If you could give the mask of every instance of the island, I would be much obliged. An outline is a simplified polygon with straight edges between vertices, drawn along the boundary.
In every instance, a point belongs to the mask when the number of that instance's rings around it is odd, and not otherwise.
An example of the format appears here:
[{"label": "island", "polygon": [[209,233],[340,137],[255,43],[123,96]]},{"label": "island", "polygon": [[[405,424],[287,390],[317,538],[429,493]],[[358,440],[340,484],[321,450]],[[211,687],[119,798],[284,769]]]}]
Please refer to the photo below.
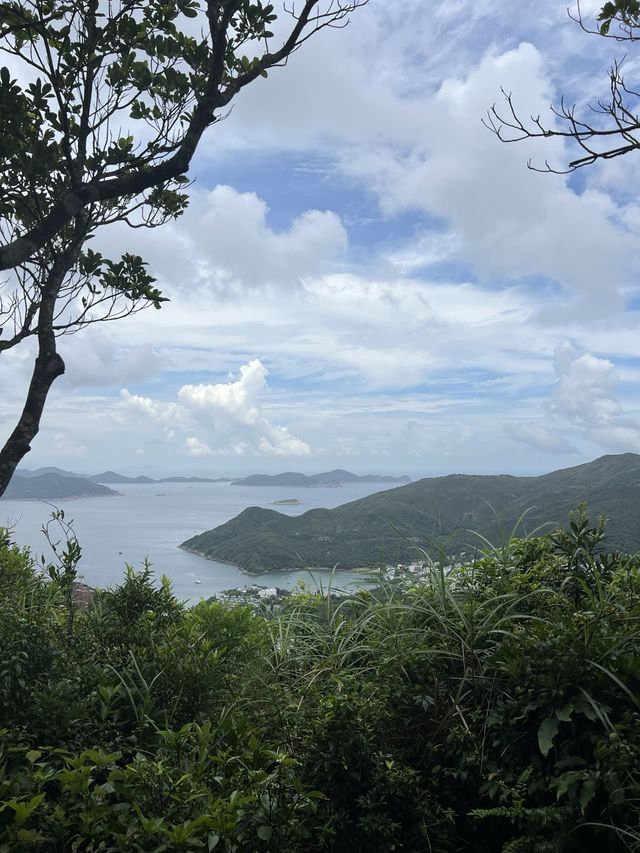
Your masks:
[{"label": "island", "polygon": [[87,478],[94,482],[104,484],[140,484],[144,485],[164,483],[209,483],[230,482],[232,478],[218,478],[214,479],[194,476],[190,477],[182,476],[172,476],[159,479],[155,479],[142,475],[131,477],[112,471],[107,471],[99,474],[91,475]]},{"label": "island", "polygon": [[144,475],[132,476],[123,475],[115,471],[109,470],[96,474],[89,475],[68,471],[52,466],[48,466],[32,470],[20,467],[16,472],[17,476],[30,479],[51,474],[69,478],[77,478],[99,484],[119,485],[124,484],[139,484],[143,485],[171,483],[183,483],[187,484],[202,483],[230,483],[232,478],[228,477],[210,478],[199,476],[170,476],[159,479],[155,479]]},{"label": "island", "polygon": [[313,475],[307,475],[296,472],[287,472],[275,475],[257,474],[231,481],[231,486],[268,486],[301,487],[337,486],[349,483],[393,483],[402,484],[410,482],[410,478],[406,476],[372,475],[357,475],[342,469],[337,469],[332,471]]},{"label": "island", "polygon": [[80,476],[69,475],[65,476],[55,473],[45,473],[36,475],[26,476],[15,473],[1,499],[24,500],[52,500],[91,497],[117,496],[119,493],[107,487]]}]

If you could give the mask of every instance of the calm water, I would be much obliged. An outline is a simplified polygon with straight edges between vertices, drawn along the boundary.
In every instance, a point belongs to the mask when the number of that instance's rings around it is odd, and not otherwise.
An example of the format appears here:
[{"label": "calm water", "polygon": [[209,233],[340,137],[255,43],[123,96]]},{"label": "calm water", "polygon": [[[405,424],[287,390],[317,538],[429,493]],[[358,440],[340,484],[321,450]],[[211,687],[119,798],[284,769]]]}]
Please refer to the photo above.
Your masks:
[{"label": "calm water", "polygon": [[[165,573],[171,580],[175,594],[182,599],[197,600],[223,590],[255,582],[267,586],[292,587],[299,578],[312,582],[309,572],[269,573],[253,579],[230,565],[207,560],[180,550],[177,545],[194,535],[224,523],[249,506],[262,506],[293,516],[318,507],[331,508],[393,486],[380,484],[349,484],[334,488],[238,487],[225,483],[175,484],[131,484],[114,486],[121,493],[118,497],[88,498],[55,501],[56,506],[65,511],[65,520],[71,520],[84,554],[78,570],[89,585],[102,587],[121,582],[126,562],[138,568],[148,556],[158,577]],[[4,500],[0,502],[0,526],[7,525],[13,528],[15,542],[31,548],[33,554],[53,557],[40,529],[50,516],[53,507],[44,502]],[[334,586],[350,586],[362,580],[362,575],[346,571],[335,574]],[[292,506],[273,506],[274,500],[299,499],[301,504]],[[330,574],[321,572],[313,576],[327,586]]]}]

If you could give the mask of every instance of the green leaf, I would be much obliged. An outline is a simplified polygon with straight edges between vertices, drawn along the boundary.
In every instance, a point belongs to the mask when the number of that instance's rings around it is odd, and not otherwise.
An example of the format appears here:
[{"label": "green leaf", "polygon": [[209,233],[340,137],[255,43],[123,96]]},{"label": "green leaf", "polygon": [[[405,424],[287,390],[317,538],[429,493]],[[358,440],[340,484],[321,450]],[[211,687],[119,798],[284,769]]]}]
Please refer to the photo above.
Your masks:
[{"label": "green leaf", "polygon": [[555,715],[558,720],[565,722],[569,722],[573,715],[575,709],[573,703],[569,703],[561,708],[555,710]]},{"label": "green leaf", "polygon": [[542,755],[546,757],[550,751],[553,745],[553,741],[558,731],[558,720],[552,717],[544,720],[540,726],[538,732],[538,743]]},{"label": "green leaf", "polygon": [[586,809],[586,808],[593,798],[594,798],[596,789],[597,782],[595,778],[589,778],[583,782],[580,792],[579,801],[583,815]]}]

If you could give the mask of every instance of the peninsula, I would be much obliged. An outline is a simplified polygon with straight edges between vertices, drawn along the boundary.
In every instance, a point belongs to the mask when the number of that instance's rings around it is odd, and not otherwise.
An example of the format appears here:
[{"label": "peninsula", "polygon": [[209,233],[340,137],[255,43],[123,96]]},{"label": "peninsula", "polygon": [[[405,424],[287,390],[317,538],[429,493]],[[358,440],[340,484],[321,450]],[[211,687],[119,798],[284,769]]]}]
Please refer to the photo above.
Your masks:
[{"label": "peninsula", "polygon": [[593,462],[535,477],[459,475],[423,479],[401,487],[383,491],[332,509],[313,509],[295,518],[268,508],[250,507],[223,525],[190,538],[180,547],[210,559],[231,563],[252,573],[314,567],[360,568],[416,561],[423,549],[435,555],[478,552],[485,544],[480,536],[497,543],[510,536],[514,526],[520,537],[545,524],[547,530],[567,522],[568,513],[585,500],[594,519],[602,513],[611,519],[607,529],[607,548],[631,553],[640,550],[640,529],[636,521],[640,512],[640,455],[628,454],[603,456]]}]

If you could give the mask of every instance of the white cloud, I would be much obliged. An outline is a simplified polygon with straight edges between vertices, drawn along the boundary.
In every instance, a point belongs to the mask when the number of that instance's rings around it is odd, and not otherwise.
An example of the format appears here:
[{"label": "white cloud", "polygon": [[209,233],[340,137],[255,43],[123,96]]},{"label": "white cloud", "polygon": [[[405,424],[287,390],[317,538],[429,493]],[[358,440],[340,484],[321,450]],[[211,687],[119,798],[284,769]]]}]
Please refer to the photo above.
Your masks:
[{"label": "white cloud", "polygon": [[589,353],[578,353],[570,343],[565,342],[557,347],[554,356],[554,368],[559,381],[552,395],[552,410],[567,420],[592,427],[607,426],[621,416],[622,408],[615,396],[618,378],[614,365],[610,360],[596,357]]},{"label": "white cloud", "polygon": [[640,451],[640,422],[625,415],[623,408],[617,397],[619,378],[614,364],[608,359],[600,358],[588,352],[579,352],[570,342],[564,342],[555,349],[553,363],[557,380],[552,391],[550,401],[545,407],[548,411],[546,423],[532,421],[507,424],[507,431],[512,438],[548,453],[570,453],[576,451],[564,434],[569,429],[577,436],[607,450]]},{"label": "white cloud", "polygon": [[124,389],[121,394],[125,409],[124,418],[136,413],[141,414],[163,429],[166,438],[181,441],[181,450],[189,456],[199,458],[216,455],[241,456],[247,454],[271,456],[308,456],[312,452],[309,444],[291,434],[286,426],[273,424],[263,411],[263,399],[268,390],[266,380],[268,371],[257,358],[240,367],[239,379],[217,384],[184,385],[178,390],[177,402],[157,400],[133,394]]},{"label": "white cloud", "polygon": [[206,444],[198,439],[197,437],[191,436],[186,439],[184,443],[184,449],[187,454],[195,457],[199,457],[213,455],[214,451]]},{"label": "white cloud", "polygon": [[295,217],[287,230],[275,230],[269,223],[268,204],[254,192],[240,192],[230,186],[219,185],[210,190],[191,190],[189,208],[178,220],[157,230],[132,232],[124,225],[115,226],[101,233],[96,242],[104,252],[117,257],[125,247],[135,245],[135,251],[150,262],[150,272],[158,278],[159,285],[171,297],[182,298],[196,288],[219,297],[236,296],[240,293],[270,286],[289,289],[299,287],[309,276],[331,270],[347,249],[347,232],[338,215],[332,211],[308,210]]},{"label": "white cloud", "polygon": [[605,448],[623,450],[640,450],[640,422],[625,417],[623,409],[616,396],[619,380],[615,367],[610,360],[596,357],[589,353],[578,353],[571,344],[565,342],[556,349],[554,367],[559,380],[552,396],[551,405],[552,411],[568,421],[581,426],[587,438]]},{"label": "white cloud", "polygon": [[256,404],[258,396],[265,390],[268,372],[257,358],[240,368],[240,378],[236,381],[217,384],[185,385],[178,391],[178,398],[181,403],[192,408],[222,413],[244,424],[254,425],[260,420],[260,412]]},{"label": "white cloud", "polygon": [[311,449],[309,445],[301,440],[291,436],[287,428],[278,426],[270,427],[266,430],[267,434],[260,439],[259,444],[259,450],[267,455],[282,456],[297,456],[302,457],[310,455]]},{"label": "white cloud", "polygon": [[185,425],[186,420],[184,410],[174,402],[167,402],[129,393],[128,389],[121,389],[121,397],[125,404],[125,411],[142,413],[172,432],[174,428]]}]

